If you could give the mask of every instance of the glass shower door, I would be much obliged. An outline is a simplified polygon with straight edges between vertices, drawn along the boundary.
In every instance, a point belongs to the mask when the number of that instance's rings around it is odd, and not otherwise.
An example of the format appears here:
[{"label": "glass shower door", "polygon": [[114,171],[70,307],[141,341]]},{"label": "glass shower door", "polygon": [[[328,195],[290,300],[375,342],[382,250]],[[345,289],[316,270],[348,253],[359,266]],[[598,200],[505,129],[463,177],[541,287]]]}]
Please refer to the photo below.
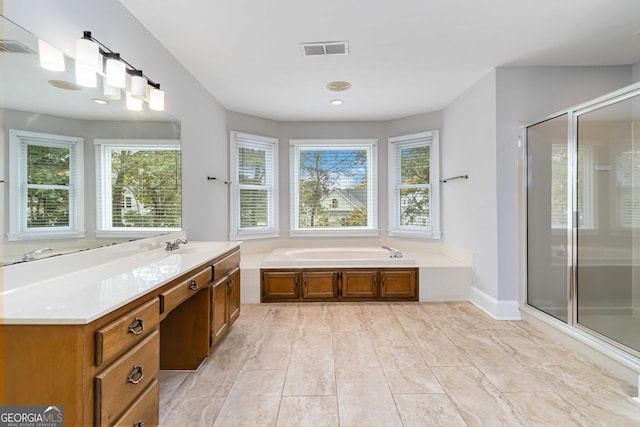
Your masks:
[{"label": "glass shower door", "polygon": [[569,156],[568,141],[568,115],[564,114],[526,128],[527,172],[527,304],[563,321],[568,322],[569,268],[569,239],[571,235],[569,219],[569,189],[568,160]]},{"label": "glass shower door", "polygon": [[640,96],[630,98],[616,99],[608,103],[577,113],[577,138],[578,156],[575,169],[577,214],[576,276],[577,324],[606,338],[640,353],[640,150]]}]

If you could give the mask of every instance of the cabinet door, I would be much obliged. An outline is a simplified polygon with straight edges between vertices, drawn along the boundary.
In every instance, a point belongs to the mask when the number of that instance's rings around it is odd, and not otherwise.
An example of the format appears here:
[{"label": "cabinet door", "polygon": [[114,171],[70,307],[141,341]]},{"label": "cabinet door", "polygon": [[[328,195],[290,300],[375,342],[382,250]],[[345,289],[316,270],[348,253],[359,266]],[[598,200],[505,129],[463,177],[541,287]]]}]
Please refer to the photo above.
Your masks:
[{"label": "cabinet door", "polygon": [[300,295],[298,283],[299,281],[299,276],[298,272],[284,271],[264,271],[262,275],[262,301],[273,301],[298,299]]},{"label": "cabinet door", "polygon": [[228,311],[228,289],[226,277],[225,276],[213,285],[211,295],[211,305],[212,309],[211,320],[211,344],[214,345],[224,336],[228,329],[229,314]]},{"label": "cabinet door", "polygon": [[303,284],[302,289],[303,294],[302,295],[303,299],[332,299],[338,297],[338,273],[330,271],[306,271],[302,273],[302,280]]},{"label": "cabinet door", "polygon": [[400,298],[413,299],[417,299],[417,289],[416,285],[417,281],[417,272],[414,270],[382,270],[380,273],[380,297],[383,298],[396,299]]},{"label": "cabinet door", "polygon": [[230,273],[229,274],[226,282],[228,291],[228,302],[229,324],[230,325],[236,320],[240,313],[240,270],[238,266],[237,268]]},{"label": "cabinet door", "polygon": [[350,271],[345,271],[341,272],[342,298],[376,298],[378,293],[377,290],[377,282],[378,272],[375,270],[354,270]]}]

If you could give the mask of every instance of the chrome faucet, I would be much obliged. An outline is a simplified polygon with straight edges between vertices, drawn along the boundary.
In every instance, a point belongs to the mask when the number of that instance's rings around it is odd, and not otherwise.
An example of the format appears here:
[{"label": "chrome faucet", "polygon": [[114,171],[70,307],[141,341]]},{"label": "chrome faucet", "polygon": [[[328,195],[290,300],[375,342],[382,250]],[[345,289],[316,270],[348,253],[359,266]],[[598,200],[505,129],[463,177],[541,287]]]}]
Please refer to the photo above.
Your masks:
[{"label": "chrome faucet", "polygon": [[179,245],[182,244],[186,244],[189,242],[185,239],[176,239],[175,241],[171,242],[166,242],[165,241],[166,245],[165,251],[171,251],[179,249]]},{"label": "chrome faucet", "polygon": [[43,248],[35,250],[30,251],[24,254],[22,258],[22,261],[30,261],[34,259],[34,256],[45,252],[51,251],[54,249],[50,247],[45,247],[47,248]]},{"label": "chrome faucet", "polygon": [[382,248],[388,250],[390,253],[390,257],[393,258],[402,258],[403,256],[402,252],[400,250],[387,246],[382,246]]}]

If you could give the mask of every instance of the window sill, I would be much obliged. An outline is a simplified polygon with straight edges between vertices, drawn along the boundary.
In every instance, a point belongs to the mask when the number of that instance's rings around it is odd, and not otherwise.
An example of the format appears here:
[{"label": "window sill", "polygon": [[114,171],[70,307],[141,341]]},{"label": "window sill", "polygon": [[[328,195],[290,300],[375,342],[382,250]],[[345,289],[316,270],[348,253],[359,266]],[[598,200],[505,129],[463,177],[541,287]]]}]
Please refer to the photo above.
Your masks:
[{"label": "window sill", "polygon": [[85,230],[79,231],[57,231],[47,232],[39,231],[41,232],[18,233],[8,233],[7,236],[8,241],[20,241],[37,240],[60,239],[68,239],[81,238],[85,237]]},{"label": "window sill", "polygon": [[229,241],[235,241],[252,240],[261,239],[276,238],[280,237],[280,233],[278,230],[274,231],[270,230],[271,231],[257,232],[244,232],[232,234],[229,235]]},{"label": "window sill", "polygon": [[319,229],[315,230],[289,230],[289,237],[373,237],[379,236],[379,230],[376,229],[354,230],[326,229]]},{"label": "window sill", "polygon": [[154,237],[159,235],[171,233],[182,230],[178,228],[160,228],[158,229],[125,229],[103,230],[96,230],[95,234],[97,238],[143,238]]},{"label": "window sill", "polygon": [[406,230],[402,230],[394,229],[389,231],[389,236],[397,237],[412,238],[418,238],[428,240],[440,240],[442,236],[440,231],[428,231]]}]

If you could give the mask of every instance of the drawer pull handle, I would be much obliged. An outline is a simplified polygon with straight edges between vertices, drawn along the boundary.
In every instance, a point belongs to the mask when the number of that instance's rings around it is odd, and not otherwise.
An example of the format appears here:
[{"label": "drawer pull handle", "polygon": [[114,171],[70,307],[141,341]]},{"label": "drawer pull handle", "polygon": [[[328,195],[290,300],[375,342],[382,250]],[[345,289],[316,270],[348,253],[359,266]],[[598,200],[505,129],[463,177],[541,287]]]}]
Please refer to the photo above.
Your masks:
[{"label": "drawer pull handle", "polygon": [[196,281],[192,279],[189,285],[189,289],[193,290],[194,291],[198,289],[198,285]]},{"label": "drawer pull handle", "polygon": [[133,427],[142,427],[144,426],[144,422],[141,420],[137,420],[139,421],[134,422]]},{"label": "drawer pull handle", "polygon": [[141,382],[144,377],[143,371],[143,367],[140,365],[135,365],[131,372],[128,376],[126,381],[133,384],[137,384]]},{"label": "drawer pull handle", "polygon": [[144,324],[143,319],[138,318],[134,318],[136,319],[130,324],[128,328],[128,332],[134,335],[140,335],[143,333],[144,329]]}]

